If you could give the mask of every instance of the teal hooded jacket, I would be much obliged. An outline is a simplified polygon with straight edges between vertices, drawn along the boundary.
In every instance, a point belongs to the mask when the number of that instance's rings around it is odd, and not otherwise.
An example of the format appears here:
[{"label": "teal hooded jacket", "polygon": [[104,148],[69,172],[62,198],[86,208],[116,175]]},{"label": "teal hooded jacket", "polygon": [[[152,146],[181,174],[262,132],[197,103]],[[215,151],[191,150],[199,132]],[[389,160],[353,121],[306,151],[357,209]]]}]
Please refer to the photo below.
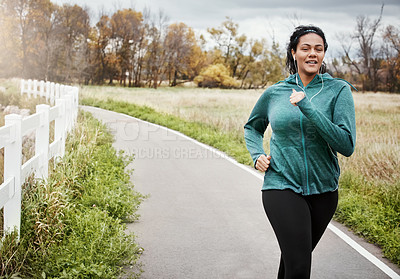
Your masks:
[{"label": "teal hooded jacket", "polygon": [[[340,171],[337,153],[347,156],[351,155],[354,151],[356,139],[355,112],[353,98],[349,83],[343,80],[332,78],[328,73],[316,75],[312,81],[304,88],[299,77],[295,74],[280,82],[268,88],[261,96],[254,107],[248,120],[244,127],[244,135],[247,147],[255,164],[260,155],[266,154],[263,148],[263,137],[268,125],[271,125],[272,133],[270,140],[270,154],[271,158],[269,167],[265,173],[262,190],[275,189],[290,189],[303,195],[317,194],[337,190]],[[297,91],[303,90],[306,96],[294,106],[290,102],[290,96],[293,88]]]}]

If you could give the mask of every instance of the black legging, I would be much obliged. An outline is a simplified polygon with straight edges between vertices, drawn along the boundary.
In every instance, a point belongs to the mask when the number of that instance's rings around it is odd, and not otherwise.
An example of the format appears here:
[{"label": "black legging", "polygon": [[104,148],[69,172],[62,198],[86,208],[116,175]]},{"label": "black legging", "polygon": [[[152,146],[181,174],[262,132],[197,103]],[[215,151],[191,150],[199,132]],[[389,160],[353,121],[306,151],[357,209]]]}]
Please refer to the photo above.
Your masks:
[{"label": "black legging", "polygon": [[306,279],[310,278],[311,266],[311,255],[313,250],[322,236],[334,213],[337,207],[338,195],[337,191],[308,196],[303,196],[290,190],[264,190],[262,194],[264,208],[277,238],[281,251],[281,257],[278,275],[278,279]]}]

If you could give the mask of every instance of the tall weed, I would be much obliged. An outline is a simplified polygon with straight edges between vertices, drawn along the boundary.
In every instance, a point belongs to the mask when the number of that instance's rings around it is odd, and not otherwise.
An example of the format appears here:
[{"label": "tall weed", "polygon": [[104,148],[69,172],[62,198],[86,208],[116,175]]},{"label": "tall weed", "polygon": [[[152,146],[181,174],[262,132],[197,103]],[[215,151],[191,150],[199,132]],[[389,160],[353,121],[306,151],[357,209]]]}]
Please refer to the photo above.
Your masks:
[{"label": "tall weed", "polygon": [[133,189],[126,167],[132,158],[117,154],[111,144],[113,139],[104,126],[88,114],[82,112],[78,118],[78,124],[74,132],[68,139],[64,158],[54,166],[49,178],[45,181],[28,181],[23,188],[21,239],[18,243],[14,234],[7,235],[0,247],[0,257],[1,263],[0,278],[10,278],[15,275],[24,278],[116,278],[121,272],[123,264],[135,265],[139,256],[139,249],[133,234],[125,234],[125,221],[132,221],[138,218],[136,211],[143,197]]}]

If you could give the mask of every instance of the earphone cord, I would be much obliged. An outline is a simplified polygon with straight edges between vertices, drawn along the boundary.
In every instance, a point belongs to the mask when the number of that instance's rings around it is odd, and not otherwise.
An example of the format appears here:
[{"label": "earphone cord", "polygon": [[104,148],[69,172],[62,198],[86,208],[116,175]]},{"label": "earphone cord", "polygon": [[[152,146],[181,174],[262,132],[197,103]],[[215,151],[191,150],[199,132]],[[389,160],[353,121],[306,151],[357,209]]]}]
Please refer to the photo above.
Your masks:
[{"label": "earphone cord", "polygon": [[[311,102],[313,98],[317,96],[323,89],[324,88],[324,84],[323,77],[319,74],[318,74],[321,79],[322,83],[321,89],[312,97],[310,98],[310,102]],[[306,91],[305,93],[305,88],[301,87],[298,83],[298,72],[296,75],[296,83],[299,88],[304,92],[305,96],[307,96]],[[339,159],[338,158],[334,152],[328,142],[327,144],[332,155],[337,159]],[[296,72],[297,70],[296,64],[295,62]]]},{"label": "earphone cord", "polygon": [[[312,97],[310,98],[310,102],[311,102],[313,98],[317,96],[323,89],[324,88],[324,84],[323,77],[319,74],[317,75],[321,78],[322,84],[321,89]],[[307,95],[305,91],[305,88],[301,87],[298,83],[298,74],[296,74],[296,83],[299,88],[303,91],[305,95]]]}]

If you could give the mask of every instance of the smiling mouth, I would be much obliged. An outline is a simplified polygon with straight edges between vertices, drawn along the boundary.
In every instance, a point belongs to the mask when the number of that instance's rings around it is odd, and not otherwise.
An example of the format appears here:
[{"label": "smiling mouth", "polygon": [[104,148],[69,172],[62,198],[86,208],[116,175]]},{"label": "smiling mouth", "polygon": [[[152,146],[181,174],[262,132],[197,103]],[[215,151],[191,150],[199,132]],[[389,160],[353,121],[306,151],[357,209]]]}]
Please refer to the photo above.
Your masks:
[{"label": "smiling mouth", "polygon": [[317,61],[307,61],[306,64],[310,64],[314,65],[318,64]]}]

